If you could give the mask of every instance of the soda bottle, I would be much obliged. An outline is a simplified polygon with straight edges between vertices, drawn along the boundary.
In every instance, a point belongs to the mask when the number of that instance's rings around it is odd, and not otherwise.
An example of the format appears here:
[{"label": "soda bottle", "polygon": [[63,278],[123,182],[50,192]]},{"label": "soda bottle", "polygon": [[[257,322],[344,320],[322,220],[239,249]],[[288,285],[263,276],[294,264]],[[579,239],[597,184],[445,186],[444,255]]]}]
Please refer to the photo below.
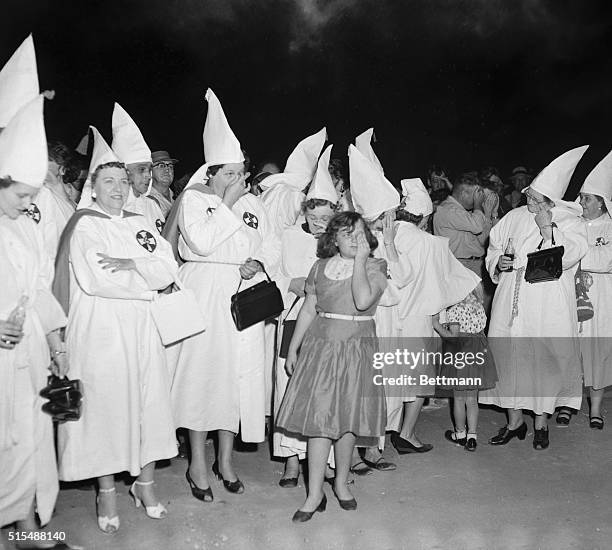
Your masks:
[{"label": "soda bottle", "polygon": [[28,296],[22,295],[16,307],[12,311],[9,315],[7,322],[15,323],[21,330],[25,321],[26,313],[26,307],[28,300]]},{"label": "soda bottle", "polygon": [[[509,259],[513,261],[515,257],[515,249],[513,243],[513,238],[509,238],[506,248],[504,252],[504,256],[508,257]],[[511,265],[510,267],[504,270],[505,271],[509,271],[507,272],[513,271],[513,267]]]}]

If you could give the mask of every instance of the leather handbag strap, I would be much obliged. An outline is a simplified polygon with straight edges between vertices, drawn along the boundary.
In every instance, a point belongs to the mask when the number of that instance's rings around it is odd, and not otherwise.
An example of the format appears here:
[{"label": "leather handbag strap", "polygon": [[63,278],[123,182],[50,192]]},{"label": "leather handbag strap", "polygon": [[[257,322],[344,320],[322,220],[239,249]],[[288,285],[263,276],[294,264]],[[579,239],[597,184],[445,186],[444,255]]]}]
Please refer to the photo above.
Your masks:
[{"label": "leather handbag strap", "polygon": [[[262,262],[258,260],[253,260],[255,261],[260,264],[260,265],[262,268],[264,274],[266,275],[268,282],[272,282],[272,281],[264,266]],[[236,293],[238,293],[240,289],[243,280],[244,280],[242,276],[241,276],[238,287]]]},{"label": "leather handbag strap", "polygon": [[290,314],[294,307],[300,299],[300,298],[298,295],[294,300],[287,313],[286,317]]},{"label": "leather handbag strap", "polygon": [[[556,245],[554,237],[554,228],[557,227],[555,223],[553,221],[551,224],[551,237],[552,245],[554,246]],[[538,252],[540,250],[543,244],[544,240],[543,237],[540,243],[537,248]]]}]

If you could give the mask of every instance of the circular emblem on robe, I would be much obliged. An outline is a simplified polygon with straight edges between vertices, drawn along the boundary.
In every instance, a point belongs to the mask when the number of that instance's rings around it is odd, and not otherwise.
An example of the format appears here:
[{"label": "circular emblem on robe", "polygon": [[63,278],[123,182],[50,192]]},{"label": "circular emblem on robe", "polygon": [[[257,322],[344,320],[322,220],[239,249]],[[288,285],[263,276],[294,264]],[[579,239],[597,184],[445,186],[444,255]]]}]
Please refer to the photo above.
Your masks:
[{"label": "circular emblem on robe", "polygon": [[156,219],[155,224],[158,231],[161,235],[164,225],[164,223],[160,220],[162,219]]},{"label": "circular emblem on robe", "polygon": [[136,239],[140,245],[148,251],[152,252],[157,248],[157,243],[155,237],[149,232],[145,230],[140,230],[136,235]]},{"label": "circular emblem on robe", "polygon": [[596,239],[595,246],[604,246],[610,243],[606,240],[605,237],[599,237]]},{"label": "circular emblem on robe", "polygon": [[213,207],[208,207],[206,211],[206,212],[208,215],[212,215],[215,210],[215,208]]},{"label": "circular emblem on robe", "polygon": [[36,204],[32,203],[31,203],[26,212],[26,215],[29,217],[38,224],[40,222],[41,218],[41,213],[39,209]]},{"label": "circular emblem on robe", "polygon": [[258,220],[257,216],[249,212],[244,212],[243,216],[243,220],[246,225],[254,229],[258,229]]}]

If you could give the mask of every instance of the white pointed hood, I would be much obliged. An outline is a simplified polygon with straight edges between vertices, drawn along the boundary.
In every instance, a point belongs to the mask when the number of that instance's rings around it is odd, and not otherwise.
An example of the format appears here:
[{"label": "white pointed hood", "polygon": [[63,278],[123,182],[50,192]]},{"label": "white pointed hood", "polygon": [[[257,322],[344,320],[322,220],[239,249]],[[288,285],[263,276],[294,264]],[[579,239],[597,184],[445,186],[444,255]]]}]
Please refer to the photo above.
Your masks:
[{"label": "white pointed hood", "polygon": [[288,185],[301,192],[312,180],[317,169],[319,156],[327,138],[327,132],[325,126],[320,131],[300,141],[288,158],[283,172],[269,176],[260,182],[260,187],[265,190],[280,182]]},{"label": "white pointed hood", "polygon": [[81,139],[75,149],[76,152],[86,157],[89,144],[89,132],[87,132]]},{"label": "white pointed hood", "polygon": [[0,135],[0,178],[9,177],[15,181],[39,188],[43,185],[47,173],[48,163],[47,145],[43,115],[43,108],[44,96],[41,94],[19,109]]},{"label": "white pointed hood", "polygon": [[580,191],[582,193],[594,194],[603,198],[609,215],[612,217],[612,151],[610,151],[595,167],[587,176]]},{"label": "white pointed hood", "polygon": [[367,220],[374,220],[384,212],[395,209],[400,203],[400,196],[398,192],[373,163],[362,154],[352,143],[349,147],[349,163],[351,196],[356,210]]},{"label": "white pointed hood", "polygon": [[0,72],[0,128],[5,127],[20,108],[37,97],[39,93],[39,85],[35,52],[32,35],[30,34],[9,59]]},{"label": "white pointed hood", "polygon": [[88,208],[93,204],[92,191],[91,176],[98,166],[111,162],[121,162],[115,153],[107,143],[99,132],[94,126],[89,126],[93,137],[93,149],[87,179],[83,187],[80,200],[77,209]]},{"label": "white pointed hood", "polygon": [[120,161],[127,165],[136,163],[151,162],[151,151],[147,145],[137,125],[126,111],[117,103],[115,102],[112,117],[112,131],[113,135],[112,148]]},{"label": "white pointed hood", "polygon": [[376,141],[373,128],[370,128],[355,138],[355,142],[356,148],[384,175],[384,170],[371,145],[372,140]]},{"label": "white pointed hood", "polygon": [[203,143],[205,163],[191,177],[186,187],[202,182],[208,179],[206,174],[209,166],[244,162],[244,156],[239,142],[229,124],[219,101],[213,91],[209,88],[206,93],[205,98],[209,104],[203,134]]},{"label": "white pointed hood", "polygon": [[531,183],[531,184],[522,190],[524,193],[529,187],[555,201],[561,200],[567,189],[572,175],[578,163],[589,146],[587,145],[569,150],[555,159],[541,171]]},{"label": "white pointed hood", "polygon": [[316,172],[311,186],[305,199],[318,199],[330,201],[334,206],[338,202],[338,198],[336,190],[333,184],[331,176],[329,172],[329,163],[333,145],[331,143],[325,150],[319,159]]},{"label": "white pointed hood", "polygon": [[426,216],[433,213],[433,204],[425,186],[420,178],[401,179],[402,194],[403,198],[402,203],[402,208],[412,214]]}]

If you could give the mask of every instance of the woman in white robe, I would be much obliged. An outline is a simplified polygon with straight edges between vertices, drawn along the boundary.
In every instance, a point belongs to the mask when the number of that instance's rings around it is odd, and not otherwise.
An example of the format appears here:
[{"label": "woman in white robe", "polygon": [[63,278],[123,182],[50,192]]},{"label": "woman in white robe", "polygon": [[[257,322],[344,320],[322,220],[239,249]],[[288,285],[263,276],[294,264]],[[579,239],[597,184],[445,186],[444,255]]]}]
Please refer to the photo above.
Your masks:
[{"label": "woman in white robe", "polygon": [[178,204],[179,254],[185,262],[181,267],[180,278],[187,288],[193,289],[208,322],[207,330],[182,342],[173,376],[171,393],[175,425],[190,430],[191,461],[186,475],[195,498],[205,501],[214,499],[208,483],[204,442],[209,431],[218,430],[219,448],[218,461],[212,468],[229,492],[242,493],[245,488],[233,469],[232,452],[235,434],[240,430],[243,442],[263,442],[265,433],[264,342],[264,322],[259,323],[241,331],[237,330],[230,312],[231,296],[236,293],[242,278],[241,291],[265,279],[262,264],[271,278],[276,274],[280,256],[280,243],[272,228],[261,200],[247,192],[243,162],[211,166],[207,168],[208,185],[186,188]]},{"label": "woman in white robe", "polygon": [[580,198],[588,244],[587,254],[582,258],[580,266],[587,283],[586,291],[593,305],[594,315],[592,319],[582,322],[579,330],[584,378],[584,386],[590,389],[590,428],[602,429],[604,424],[601,409],[605,388],[612,385],[612,226],[612,220],[608,206],[612,205],[609,198],[602,195],[582,191]]},{"label": "woman in white robe", "polygon": [[[285,309],[279,320],[281,327],[279,331],[281,339],[283,331],[283,321],[295,321],[304,301],[306,279],[313,265],[317,260],[317,239],[325,230],[329,221],[334,214],[335,206],[327,200],[314,198],[306,201],[303,206],[304,215],[306,220],[304,224],[297,224],[288,228],[283,232],[281,240],[281,258],[279,275],[277,282],[283,296]],[[273,437],[273,456],[286,458],[284,474],[278,484],[282,487],[296,487],[299,474],[299,461],[305,459],[307,440],[296,438],[275,430]],[[276,415],[281,404],[289,379],[285,370],[285,359],[277,357],[274,390],[274,411]]]},{"label": "woman in white robe", "polygon": [[[498,285],[494,296],[488,336],[495,360],[499,379],[495,388],[479,392],[479,403],[497,405],[508,410],[508,423],[489,443],[495,445],[507,444],[513,437],[525,438],[527,427],[523,419],[523,409],[532,411],[535,415],[534,449],[545,449],[549,446],[547,418],[559,406],[580,409],[582,390],[579,348],[577,340],[577,321],[574,276],[579,261],[587,251],[583,222],[579,219],[578,212],[557,199],[553,200],[531,187],[526,190],[527,206],[517,208],[505,215],[491,231],[486,261],[486,266],[493,282]],[[541,242],[543,247],[563,246],[562,275],[558,280],[530,284],[524,280],[527,254],[535,251]],[[510,237],[515,245],[514,261],[503,254]]]},{"label": "woman in white robe", "polygon": [[[33,186],[6,179],[0,179],[0,278],[2,285],[0,298],[0,465],[0,527],[17,522],[17,532],[36,531],[35,511],[44,527],[50,520],[58,492],[58,483],[51,417],[40,410],[44,401],[39,395],[39,391],[46,386],[50,354],[61,369],[56,368],[56,374],[64,374],[67,369],[66,357],[58,331],[67,322],[64,313],[51,293],[53,267],[47,254],[39,227],[24,214],[37,190]],[[21,297],[28,297],[23,325],[7,320],[16,307]],[[41,541],[39,547],[51,547]]]},{"label": "woman in white robe", "polygon": [[170,458],[177,454],[170,403],[169,382],[164,350],[151,313],[151,303],[159,290],[165,288],[175,280],[178,269],[170,246],[143,217],[123,210],[129,187],[126,170],[122,163],[110,162],[98,166],[92,176],[95,203],[70,228],[71,234],[63,236],[59,257],[63,256],[62,246],[69,245],[70,273],[70,302],[67,332],[67,345],[72,364],[71,376],[82,380],[84,396],[83,417],[77,422],[62,424],[58,431],[60,479],[68,481],[98,477],[98,526],[107,534],[119,528],[114,477],[117,472],[127,471],[138,478],[130,490],[137,507],[144,503],[146,515],[158,520],[166,516],[165,509],[153,492],[155,461]]}]

